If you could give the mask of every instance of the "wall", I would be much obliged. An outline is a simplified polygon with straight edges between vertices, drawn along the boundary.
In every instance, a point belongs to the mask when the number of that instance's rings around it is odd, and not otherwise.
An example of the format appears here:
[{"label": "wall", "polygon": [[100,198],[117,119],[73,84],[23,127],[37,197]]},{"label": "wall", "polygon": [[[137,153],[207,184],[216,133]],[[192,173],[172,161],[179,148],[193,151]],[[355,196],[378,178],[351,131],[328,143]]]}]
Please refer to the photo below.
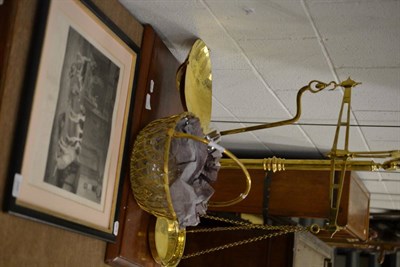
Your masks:
[{"label": "wall", "polygon": [[[104,258],[106,242],[36,222],[24,219],[1,212],[0,217],[0,266],[105,266]],[[3,22],[6,14],[10,23],[1,23],[0,28],[2,34],[0,50],[0,76],[0,163],[0,204],[3,204],[3,198],[11,150],[15,127],[18,122],[17,114],[20,96],[23,92],[22,85],[33,25],[34,15],[38,0],[5,0],[4,6],[0,6],[0,16]],[[110,18],[139,46],[141,42],[143,27],[121,6],[117,0],[92,0],[96,5]]]}]

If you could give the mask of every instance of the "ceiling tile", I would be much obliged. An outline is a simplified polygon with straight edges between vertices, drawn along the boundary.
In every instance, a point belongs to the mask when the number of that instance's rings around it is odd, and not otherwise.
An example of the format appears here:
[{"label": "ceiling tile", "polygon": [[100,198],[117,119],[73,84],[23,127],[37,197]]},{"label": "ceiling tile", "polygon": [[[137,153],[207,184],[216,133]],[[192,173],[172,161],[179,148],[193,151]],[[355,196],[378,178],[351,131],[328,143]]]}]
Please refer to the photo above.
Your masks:
[{"label": "ceiling tile", "polygon": [[379,172],[361,171],[356,171],[357,176],[364,181],[364,180],[368,180],[379,181],[382,179],[381,173]]},{"label": "ceiling tile", "polygon": [[245,120],[263,121],[265,122],[270,121],[275,118],[289,118],[290,116],[284,106],[281,104],[272,91],[265,87],[255,75],[253,72],[245,70],[213,70],[213,94],[215,99],[216,99],[233,114],[239,118]]},{"label": "ceiling tile", "polygon": [[253,65],[257,68],[259,72],[266,81],[274,90],[279,89],[290,89],[296,91],[311,81],[315,79],[328,82],[333,79],[329,66],[325,59],[318,42],[315,38],[300,40],[248,40],[238,41],[240,45]]},{"label": "ceiling tile", "polygon": [[[157,31],[166,42],[171,44],[176,41],[180,43],[190,37],[196,36],[201,28],[208,27],[209,13],[202,3],[194,0],[190,1],[152,1],[130,0],[119,0],[138,20],[144,24],[150,24],[154,26]],[[165,33],[168,33],[168,38],[165,38]],[[174,17],[170,15],[174,13]]]},{"label": "ceiling tile", "polygon": [[381,182],[385,184],[385,188],[386,187],[389,194],[398,194],[398,197],[400,197],[400,193],[399,195],[400,189],[400,182],[398,181],[384,181],[386,182]]},{"label": "ceiling tile", "polygon": [[305,126],[303,125],[301,126],[305,133],[309,136],[311,140],[313,140],[314,145],[320,150],[323,155],[324,155],[331,150],[332,145],[335,131],[334,127],[311,126]]},{"label": "ceiling tile", "polygon": [[390,171],[386,172],[382,172],[381,175],[383,180],[385,181],[390,180],[400,182],[400,171],[393,172],[389,172]]},{"label": "ceiling tile", "polygon": [[393,196],[387,193],[371,193],[370,198],[374,200],[391,201],[393,201]]},{"label": "ceiling tile", "polygon": [[309,10],[318,31],[321,35],[327,48],[330,57],[336,67],[343,67],[356,66],[371,67],[384,66],[399,67],[400,63],[400,1],[348,1],[332,2],[330,1],[325,3],[317,2],[308,2]]},{"label": "ceiling tile", "polygon": [[215,119],[227,121],[237,121],[237,118],[233,115],[231,111],[229,110],[223,105],[213,96],[212,99],[212,115],[211,113],[212,119]]},{"label": "ceiling tile", "polygon": [[383,126],[392,128],[396,127],[400,127],[400,111],[385,111],[367,110],[364,110],[360,111],[354,111],[355,116],[360,125],[365,125],[366,129],[369,126]]},{"label": "ceiling tile", "polygon": [[370,181],[364,180],[366,181],[363,181],[365,186],[366,186],[368,190],[371,194],[378,193],[382,193],[386,194],[389,193],[387,187],[386,189],[386,185],[382,182],[376,181]]},{"label": "ceiling tile", "polygon": [[[307,138],[297,126],[287,126],[282,127],[260,130],[244,133],[229,135],[225,135],[221,137],[221,143],[228,148],[233,150],[250,151],[254,153],[254,155],[262,153],[269,156],[275,156],[287,158],[320,158],[321,154]],[[239,128],[243,126],[239,124],[219,123],[213,122],[213,126],[220,131],[225,130]],[[244,126],[253,126],[248,124]]]},{"label": "ceiling tile", "polygon": [[[217,70],[223,69],[232,70],[247,70],[251,69],[247,60],[241,49],[233,39],[222,29],[216,25],[210,28],[202,29],[199,34],[198,37],[202,39],[206,44],[210,50],[211,59],[212,67],[213,72]],[[211,16],[210,19],[214,19]]]},{"label": "ceiling tile", "polygon": [[[258,153],[268,153],[268,154],[272,153],[269,147],[264,144],[262,140],[255,136],[253,132],[248,132],[244,133],[230,135],[225,135],[221,137],[221,145],[231,150],[237,150]],[[230,123],[217,123],[213,122],[212,125],[213,128],[219,131],[228,130],[249,126],[244,124]]]},{"label": "ceiling tile", "polygon": [[[353,2],[358,2],[359,4],[360,0],[305,0],[305,2],[310,3],[330,3],[339,2],[337,3],[346,2],[350,3]],[[393,1],[393,0],[386,0],[387,1]],[[396,1],[398,0],[394,0],[394,1]],[[386,1],[384,0],[382,0],[384,1]]]},{"label": "ceiling tile", "polygon": [[300,127],[291,125],[292,126],[284,126],[280,127],[254,131],[254,135],[255,135],[272,150],[273,154],[277,156],[289,158],[295,157],[308,158],[319,158],[322,156],[315,146],[306,134],[302,130]]},{"label": "ceiling tile", "polygon": [[[390,200],[385,200],[371,199],[370,202],[370,208],[373,209],[390,209],[388,210],[396,209],[396,205]],[[398,207],[397,208],[398,210]]]},{"label": "ceiling tile", "polygon": [[[182,62],[186,59],[188,53],[192,45],[197,38],[201,38],[211,50],[211,57],[213,69],[222,69],[226,68],[245,69],[249,68],[240,51],[231,37],[217,24],[215,19],[204,4],[200,1],[187,1],[183,0],[179,1],[151,1],[129,0],[120,0],[138,20],[145,24],[147,23],[152,25],[174,55]],[[218,53],[213,53],[213,51],[218,51]]]},{"label": "ceiling tile", "polygon": [[[333,144],[336,131],[336,128],[332,126],[316,126],[302,125],[302,127],[306,133],[317,147],[323,152],[327,152],[331,151]],[[350,127],[349,148],[350,151],[363,151],[368,150],[364,138],[357,127]],[[344,143],[345,137],[341,134],[346,132],[344,128],[339,132],[341,133],[339,136],[337,149],[344,149]]]},{"label": "ceiling tile", "polygon": [[206,2],[218,19],[235,40],[252,39],[287,39],[313,37],[314,32],[303,9],[300,1],[234,1],[230,0],[224,1],[218,1],[206,0]]},{"label": "ceiling tile", "polygon": [[400,209],[400,200],[399,195],[378,194],[371,194],[370,207],[373,208],[383,208],[392,210],[396,210]]},{"label": "ceiling tile", "polygon": [[[370,111],[371,119],[376,119],[371,112],[372,111],[382,112],[383,111],[397,111],[397,116],[394,117],[397,121],[397,125],[400,124],[400,113],[398,113],[400,109],[400,67],[398,68],[374,68],[370,69],[350,68],[337,70],[339,76],[343,79],[345,79],[350,76],[357,82],[361,82],[363,83],[352,89],[352,108],[355,112],[362,111]],[[399,45],[399,55],[400,53],[400,43]],[[389,118],[387,119],[393,119],[393,117]],[[399,37],[400,35],[400,29],[399,31]]]},{"label": "ceiling tile", "polygon": [[400,150],[400,128],[392,128],[384,127],[386,128],[370,127],[362,127],[361,129],[366,139],[369,146],[372,151],[379,151],[396,150]]}]

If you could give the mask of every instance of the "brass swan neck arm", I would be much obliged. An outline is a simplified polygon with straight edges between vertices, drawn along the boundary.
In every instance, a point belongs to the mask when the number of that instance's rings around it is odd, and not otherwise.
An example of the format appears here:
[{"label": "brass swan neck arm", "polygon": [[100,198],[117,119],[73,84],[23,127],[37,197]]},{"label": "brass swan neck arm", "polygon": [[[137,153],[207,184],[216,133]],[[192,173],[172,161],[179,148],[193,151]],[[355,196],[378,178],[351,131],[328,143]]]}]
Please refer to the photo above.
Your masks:
[{"label": "brass swan neck arm", "polygon": [[298,91],[296,99],[296,103],[297,109],[296,114],[292,119],[285,120],[269,123],[253,126],[234,129],[219,132],[221,136],[225,135],[241,133],[251,131],[275,127],[292,124],[300,119],[302,109],[301,106],[301,98],[304,92],[309,91],[312,93],[317,93],[327,88],[330,88],[330,90],[334,90],[334,89],[342,84],[338,84],[332,81],[328,83],[324,83],[320,81],[314,80],[307,85],[303,87]]}]

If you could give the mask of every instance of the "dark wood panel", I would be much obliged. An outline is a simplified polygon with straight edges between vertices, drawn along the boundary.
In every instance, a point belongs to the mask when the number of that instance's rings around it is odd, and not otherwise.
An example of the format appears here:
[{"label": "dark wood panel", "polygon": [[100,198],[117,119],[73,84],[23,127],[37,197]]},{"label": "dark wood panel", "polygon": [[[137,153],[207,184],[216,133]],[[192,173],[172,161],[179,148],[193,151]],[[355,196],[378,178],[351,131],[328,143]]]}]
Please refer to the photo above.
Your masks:
[{"label": "dark wood panel", "polygon": [[[268,205],[267,212],[269,216],[280,217],[319,218],[325,219],[329,219],[330,206],[329,199],[330,175],[329,171],[286,171],[274,173],[269,173],[267,179],[270,179],[270,185],[267,189],[268,191],[264,193],[264,171],[260,170],[250,170],[252,178],[252,188],[248,197],[243,201],[231,207],[215,208],[210,207],[209,210],[263,214],[263,195],[268,196]],[[369,194],[362,181],[348,171],[345,176],[341,201],[338,216],[338,224],[347,228],[338,232],[334,237],[338,239],[356,239],[365,240],[368,238],[369,220]],[[241,193],[245,185],[242,172],[236,169],[224,169],[220,171],[217,182],[213,186],[217,191],[211,200],[218,201],[231,199]],[[331,234],[325,231],[321,231],[320,238],[329,238]]]},{"label": "dark wood panel", "polygon": [[[241,202],[232,206],[219,208],[209,207],[209,210],[249,213],[262,214],[263,210],[264,182],[265,174],[264,170],[248,170],[252,180],[252,186],[249,195]],[[218,173],[218,178],[216,182],[212,184],[213,188],[215,189],[215,193],[210,201],[225,201],[233,199],[245,190],[245,176],[240,170],[232,169],[221,169]]]},{"label": "dark wood panel", "polygon": [[369,238],[369,212],[370,194],[360,179],[353,175],[347,176],[346,177],[343,190],[342,201],[338,218],[338,224],[341,226],[345,226],[345,229],[340,231],[331,239],[330,237],[330,233],[323,231],[318,235],[322,240],[334,242],[341,240],[356,241],[360,240],[365,241]]},{"label": "dark wood panel", "polygon": [[354,177],[350,181],[349,196],[351,196],[349,201],[348,212],[348,219],[347,223],[349,231],[355,234],[353,235],[360,237],[362,241],[367,239],[369,235],[369,213],[370,195],[368,191],[365,187],[361,180]]},{"label": "dark wood panel", "polygon": [[[274,216],[312,218],[321,218],[328,219],[330,210],[329,197],[330,175],[329,171],[284,171],[270,175],[271,181],[268,214]],[[363,240],[368,239],[369,219],[369,194],[362,182],[354,175],[347,171],[344,182],[341,202],[339,206],[338,224],[346,228],[338,233],[334,237],[352,239],[357,238]],[[323,231],[318,235],[324,238],[329,237],[330,233]]]},{"label": "dark wood panel", "polygon": [[[132,147],[135,137],[143,127],[155,119],[181,113],[183,110],[178,92],[175,86],[175,76],[179,63],[173,56],[159,37],[150,25],[146,25],[144,29],[143,41],[142,42],[138,85],[136,90],[134,108],[134,117],[131,129],[131,147]],[[127,174],[124,186],[124,201],[122,201],[120,207],[121,215],[119,220],[120,224],[120,231],[116,243],[108,243],[106,253],[106,262],[113,266],[160,266],[152,259],[148,245],[147,238],[147,233],[151,215],[140,209],[137,204],[133,196],[130,186],[129,178]],[[147,109],[145,104],[147,94],[150,94],[150,103],[151,109]],[[154,83],[153,93],[150,92],[150,85],[152,79]]]},{"label": "dark wood panel", "polygon": [[[286,267],[292,266],[293,258],[294,234],[285,235],[234,247],[182,260],[179,265],[182,267],[196,267],[205,266],[214,267],[218,266],[241,267],[245,266]],[[247,239],[265,234],[265,232],[246,230],[248,231],[224,231],[204,233],[199,233],[187,234],[187,238],[184,255],[201,251],[205,249],[211,248],[230,243]],[[218,223],[205,223],[205,227],[218,226],[223,226]]]},{"label": "dark wood panel", "polygon": [[[14,25],[15,15],[17,6],[17,2],[10,0],[5,0],[3,4],[0,7],[0,100],[3,95],[4,84],[5,80],[5,71],[8,64],[9,55],[9,51],[11,44],[12,33]],[[1,100],[0,105],[1,107]]]},{"label": "dark wood panel", "polygon": [[273,173],[268,174],[271,181],[269,196],[269,201],[268,214],[272,216],[300,217],[323,218],[329,218],[329,190],[329,173],[322,171],[315,171],[311,172],[301,171],[284,171],[271,174]]}]

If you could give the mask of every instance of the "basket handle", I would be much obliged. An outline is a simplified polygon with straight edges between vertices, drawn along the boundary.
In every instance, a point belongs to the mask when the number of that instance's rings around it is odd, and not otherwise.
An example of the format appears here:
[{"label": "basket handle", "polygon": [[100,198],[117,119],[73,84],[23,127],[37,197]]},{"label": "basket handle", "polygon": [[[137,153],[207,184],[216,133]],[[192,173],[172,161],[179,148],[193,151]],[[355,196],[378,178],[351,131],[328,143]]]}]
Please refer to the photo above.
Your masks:
[{"label": "basket handle", "polygon": [[[231,200],[218,202],[209,202],[209,206],[214,207],[224,207],[233,205],[238,203],[246,198],[251,188],[251,178],[249,173],[245,166],[244,166],[234,154],[219,145],[218,148],[223,148],[221,152],[225,154],[233,160],[242,170],[245,176],[246,180],[246,186],[245,191],[235,198]],[[173,136],[173,137],[182,138],[187,138],[195,140],[205,144],[210,145],[211,142],[206,139],[196,136],[180,132],[175,132]]]}]

